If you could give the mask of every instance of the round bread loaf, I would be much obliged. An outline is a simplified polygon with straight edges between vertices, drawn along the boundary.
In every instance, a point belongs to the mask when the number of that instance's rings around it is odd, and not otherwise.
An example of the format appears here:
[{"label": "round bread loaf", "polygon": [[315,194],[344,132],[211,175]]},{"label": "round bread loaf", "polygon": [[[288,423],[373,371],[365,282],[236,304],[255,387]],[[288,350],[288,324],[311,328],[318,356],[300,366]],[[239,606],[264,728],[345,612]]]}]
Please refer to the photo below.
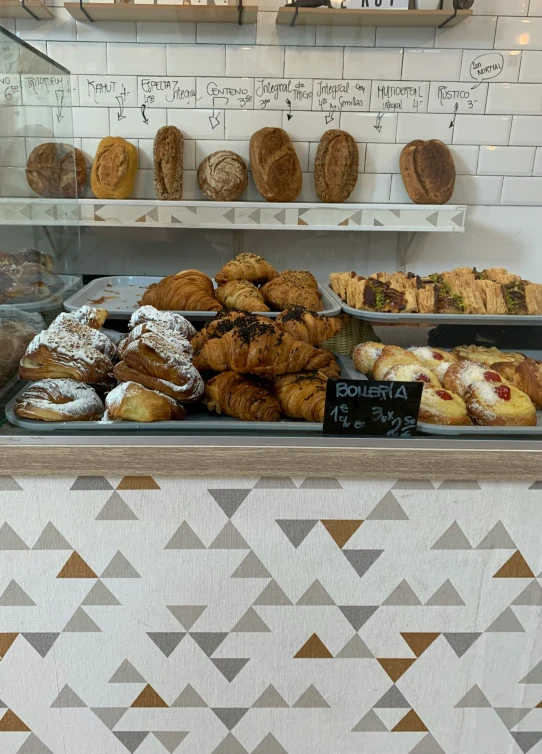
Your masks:
[{"label": "round bread loaf", "polygon": [[81,151],[67,144],[60,143],[46,142],[35,148],[31,153],[27,163],[26,174],[27,181],[31,189],[40,196],[50,198],[76,198],[81,192],[87,180],[87,168],[85,159]]},{"label": "round bread loaf", "polygon": [[405,188],[412,201],[417,204],[433,204],[442,205],[449,201],[454,191],[456,173],[453,157],[448,147],[442,142],[438,140],[423,141],[415,140],[410,143],[403,149],[400,159],[400,169]]},{"label": "round bread loaf", "polygon": [[315,189],[318,196],[324,203],[341,203],[345,201],[354,189],[358,176],[359,152],[353,137],[345,131],[332,129],[324,133],[319,143],[315,159],[314,170]]},{"label": "round bread loaf", "polygon": [[91,174],[91,188],[96,197],[100,199],[114,199],[118,200],[127,199],[133,191],[138,167],[138,161],[137,150],[134,145],[122,138],[108,136],[101,140],[96,153]]},{"label": "round bread loaf", "polygon": [[211,154],[203,160],[198,169],[197,176],[199,187],[206,196],[215,201],[235,201],[247,187],[248,179],[247,166],[240,156],[231,151],[222,150]]},{"label": "round bread loaf", "polygon": [[300,163],[290,138],[283,129],[266,127],[259,130],[250,139],[250,162],[255,183],[259,191],[266,201],[273,202],[290,202],[295,201],[301,191],[302,185],[302,176]]}]

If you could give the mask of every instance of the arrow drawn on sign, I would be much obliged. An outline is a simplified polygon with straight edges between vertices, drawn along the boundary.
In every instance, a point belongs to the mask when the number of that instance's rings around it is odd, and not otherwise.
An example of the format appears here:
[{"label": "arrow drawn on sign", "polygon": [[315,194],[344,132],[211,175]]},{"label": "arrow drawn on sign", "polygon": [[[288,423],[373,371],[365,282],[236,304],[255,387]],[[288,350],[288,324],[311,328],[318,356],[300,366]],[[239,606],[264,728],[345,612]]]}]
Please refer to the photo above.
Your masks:
[{"label": "arrow drawn on sign", "polygon": [[454,128],[456,120],[459,107],[459,103],[456,103],[454,109],[454,115],[449,127],[450,128]]},{"label": "arrow drawn on sign", "polygon": [[146,111],[147,105],[145,104],[144,103],[141,107],[141,111],[143,118],[143,122],[148,125],[149,121],[146,115]]},{"label": "arrow drawn on sign", "polygon": [[229,100],[228,98],[220,97],[213,97],[213,114],[209,118],[210,123],[213,130],[220,125],[220,121],[219,117],[220,113],[217,115],[215,111],[215,99],[224,99],[227,106]]},{"label": "arrow drawn on sign", "polygon": [[65,94],[63,90],[55,90],[55,94],[57,102],[57,109],[56,118],[59,123],[63,120],[64,116],[62,111],[63,109]]},{"label": "arrow drawn on sign", "polygon": [[380,134],[382,130],[382,123],[383,115],[384,114],[380,113],[377,116],[376,123],[374,127]]},{"label": "arrow drawn on sign", "polygon": [[117,113],[118,121],[125,119],[124,113],[125,101],[127,94],[127,92],[124,86],[122,86],[122,91],[120,95],[116,96],[116,100],[118,101],[119,105],[119,112]]},{"label": "arrow drawn on sign", "polygon": [[293,116],[292,111],[292,106],[291,101],[290,99],[286,99],[285,101],[289,108],[289,112],[287,114],[287,119],[288,121],[292,119]]}]

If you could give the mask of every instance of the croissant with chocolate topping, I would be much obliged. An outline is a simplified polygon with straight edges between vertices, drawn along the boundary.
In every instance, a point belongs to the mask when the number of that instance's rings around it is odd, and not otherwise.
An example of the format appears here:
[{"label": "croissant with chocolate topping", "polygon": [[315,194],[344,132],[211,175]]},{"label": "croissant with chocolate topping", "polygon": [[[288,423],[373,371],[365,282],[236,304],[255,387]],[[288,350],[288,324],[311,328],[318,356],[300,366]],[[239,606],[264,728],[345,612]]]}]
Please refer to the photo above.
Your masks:
[{"label": "croissant with chocolate topping", "polygon": [[341,319],[324,316],[299,305],[294,305],[285,310],[277,317],[276,322],[280,329],[288,333],[297,340],[301,340],[306,342],[313,346],[317,346],[339,333],[342,327]]}]

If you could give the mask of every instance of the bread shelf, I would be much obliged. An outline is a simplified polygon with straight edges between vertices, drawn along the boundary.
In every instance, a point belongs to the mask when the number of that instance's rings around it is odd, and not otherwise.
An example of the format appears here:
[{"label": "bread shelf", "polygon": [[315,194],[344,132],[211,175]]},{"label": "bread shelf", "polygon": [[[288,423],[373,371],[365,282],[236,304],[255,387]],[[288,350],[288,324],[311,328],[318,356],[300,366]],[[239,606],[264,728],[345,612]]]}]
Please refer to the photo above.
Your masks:
[{"label": "bread shelf", "polygon": [[[157,21],[195,23],[226,23],[235,24],[239,23],[239,11],[237,5],[194,5],[144,4],[85,2],[81,3],[73,2],[68,2],[63,5],[73,18],[80,21],[133,21],[150,22]],[[243,6],[241,20],[243,24],[255,24],[257,19],[258,6]]]},{"label": "bread shelf", "polygon": [[277,12],[276,25],[355,26],[384,27],[438,27],[445,26],[450,27],[457,26],[472,15],[472,10],[458,11],[456,15],[451,11],[447,10],[382,10],[378,11],[362,9],[299,8],[297,16],[295,7],[281,7]]},{"label": "bread shelf", "polygon": [[36,0],[31,0],[23,3],[21,0],[0,0],[0,20],[6,18],[14,19],[33,18],[36,20],[43,20],[55,17],[50,9],[46,7],[43,3]]}]

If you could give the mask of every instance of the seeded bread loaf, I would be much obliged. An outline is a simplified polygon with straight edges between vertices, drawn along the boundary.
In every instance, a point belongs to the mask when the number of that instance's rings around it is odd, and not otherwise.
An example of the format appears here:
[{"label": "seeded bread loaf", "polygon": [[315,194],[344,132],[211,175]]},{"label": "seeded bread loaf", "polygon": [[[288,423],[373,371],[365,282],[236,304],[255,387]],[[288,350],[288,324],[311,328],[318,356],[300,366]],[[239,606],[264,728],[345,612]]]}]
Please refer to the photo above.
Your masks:
[{"label": "seeded bread loaf", "polygon": [[67,144],[47,142],[36,147],[31,153],[27,162],[26,173],[27,182],[32,190],[41,197],[55,198],[75,198],[80,195],[87,180],[87,168],[85,159],[81,151]]},{"label": "seeded bread loaf", "polygon": [[354,189],[358,176],[359,152],[353,137],[345,131],[334,129],[324,132],[317,149],[314,166],[314,176],[316,192],[321,201],[328,203],[341,203],[345,201]]},{"label": "seeded bread loaf", "polygon": [[254,133],[250,141],[250,159],[252,172],[256,186],[266,201],[273,202],[290,202],[295,201],[301,191],[302,185],[301,166],[291,140],[283,129],[266,127]]},{"label": "seeded bread loaf", "polygon": [[120,137],[109,137],[103,138],[98,147],[92,169],[91,178],[91,188],[97,198],[121,200],[129,197],[133,190],[138,166],[137,150],[132,144]]},{"label": "seeded bread loaf", "polygon": [[205,158],[199,166],[197,174],[198,184],[203,193],[209,198],[215,201],[235,201],[247,187],[248,175],[246,164],[239,155],[231,151],[222,150],[214,153]]},{"label": "seeded bread loaf", "polygon": [[166,126],[159,129],[154,140],[154,184],[157,200],[181,201],[183,193],[183,174],[184,140],[180,130],[173,126]]},{"label": "seeded bread loaf", "polygon": [[401,153],[400,162],[400,169],[405,188],[412,201],[417,204],[433,204],[442,205],[449,201],[453,193],[456,173],[453,157],[448,147],[442,142],[438,140],[425,141],[415,140],[406,146]]}]

